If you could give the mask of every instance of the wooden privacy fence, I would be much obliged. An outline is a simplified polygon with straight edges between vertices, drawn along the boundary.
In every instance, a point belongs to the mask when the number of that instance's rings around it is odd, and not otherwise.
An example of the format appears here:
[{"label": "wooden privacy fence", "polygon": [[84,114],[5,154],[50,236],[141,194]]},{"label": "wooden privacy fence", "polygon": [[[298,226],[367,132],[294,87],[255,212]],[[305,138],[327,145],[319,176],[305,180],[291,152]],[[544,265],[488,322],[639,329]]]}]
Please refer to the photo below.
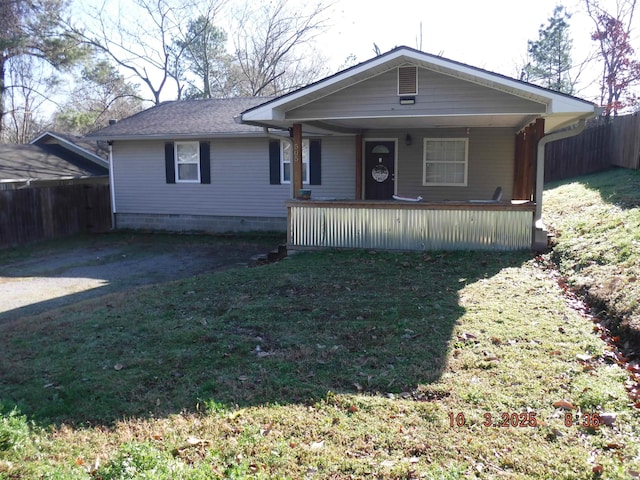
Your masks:
[{"label": "wooden privacy fence", "polygon": [[111,229],[111,215],[109,186],[104,184],[69,184],[49,187],[37,187],[0,191],[0,248],[4,248],[40,240],[56,238],[81,232],[102,232]]},{"label": "wooden privacy fence", "polygon": [[611,124],[609,153],[610,165],[632,169],[640,169],[640,116],[634,115],[628,115],[626,116],[614,117]]},{"label": "wooden privacy fence", "polygon": [[632,169],[640,169],[640,116],[632,115],[611,118],[608,123],[604,118],[600,118],[589,126],[579,135],[547,144],[545,152],[545,182],[554,181],[604,170],[614,166]]}]

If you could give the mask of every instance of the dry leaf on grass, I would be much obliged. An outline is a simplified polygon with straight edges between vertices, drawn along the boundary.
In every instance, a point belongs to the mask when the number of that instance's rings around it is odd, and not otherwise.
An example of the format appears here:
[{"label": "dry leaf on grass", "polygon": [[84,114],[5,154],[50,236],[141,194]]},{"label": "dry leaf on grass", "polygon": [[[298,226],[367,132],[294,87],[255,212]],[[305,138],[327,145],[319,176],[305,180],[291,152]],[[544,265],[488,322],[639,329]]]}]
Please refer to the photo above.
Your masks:
[{"label": "dry leaf on grass", "polygon": [[553,403],[554,408],[570,409],[572,410],[577,408],[572,404],[564,400],[560,400]]}]

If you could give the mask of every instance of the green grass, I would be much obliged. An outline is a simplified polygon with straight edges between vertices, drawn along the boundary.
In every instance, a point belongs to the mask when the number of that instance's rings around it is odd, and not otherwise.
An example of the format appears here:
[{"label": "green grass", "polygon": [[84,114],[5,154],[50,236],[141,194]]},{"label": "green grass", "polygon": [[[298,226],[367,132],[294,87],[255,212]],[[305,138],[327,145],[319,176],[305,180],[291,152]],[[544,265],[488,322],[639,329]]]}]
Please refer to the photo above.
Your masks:
[{"label": "green grass", "polygon": [[556,234],[553,256],[560,270],[576,288],[588,298],[589,302],[603,310],[610,319],[609,325],[615,333],[623,338],[623,342],[629,342],[628,349],[640,351],[640,245],[640,172],[620,169],[610,171],[550,185],[545,193],[545,203],[543,215]]},{"label": "green grass", "polygon": [[[640,421],[622,386],[627,373],[604,362],[604,343],[592,333],[592,324],[572,310],[550,274],[526,254],[458,253],[403,254],[331,251],[299,254],[277,264],[248,269],[237,269],[134,290],[0,325],[0,478],[111,479],[300,478],[535,478],[590,479],[601,465],[605,478],[627,478],[640,468]],[[589,429],[564,423],[565,413],[552,405],[559,400],[570,402],[585,413],[617,412],[614,426]],[[536,420],[536,426],[511,426],[512,419]],[[588,365],[575,359],[577,354],[593,355]],[[507,426],[484,426],[489,414],[494,424]]]}]

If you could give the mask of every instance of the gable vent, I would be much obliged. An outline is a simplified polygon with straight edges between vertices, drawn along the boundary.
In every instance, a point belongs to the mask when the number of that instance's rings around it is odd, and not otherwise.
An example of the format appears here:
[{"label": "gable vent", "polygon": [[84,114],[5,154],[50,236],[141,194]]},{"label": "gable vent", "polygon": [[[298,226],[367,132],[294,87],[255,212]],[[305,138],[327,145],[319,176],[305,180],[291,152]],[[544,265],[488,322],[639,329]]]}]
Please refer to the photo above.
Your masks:
[{"label": "gable vent", "polygon": [[405,67],[398,67],[398,95],[415,95],[418,93],[417,84],[417,67],[413,66],[409,66]]}]

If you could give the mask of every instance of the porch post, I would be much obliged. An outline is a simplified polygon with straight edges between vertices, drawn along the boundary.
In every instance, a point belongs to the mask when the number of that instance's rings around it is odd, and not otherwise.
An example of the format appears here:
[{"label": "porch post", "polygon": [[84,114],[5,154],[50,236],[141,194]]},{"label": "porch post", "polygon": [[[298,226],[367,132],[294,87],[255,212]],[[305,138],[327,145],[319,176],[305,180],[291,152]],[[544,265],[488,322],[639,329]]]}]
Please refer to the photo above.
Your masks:
[{"label": "porch post", "polygon": [[362,183],[363,158],[362,153],[363,155],[362,134],[355,135],[355,143],[356,141],[355,150],[355,199],[360,200],[363,198]]},{"label": "porch post", "polygon": [[293,166],[292,170],[293,198],[299,198],[299,190],[303,188],[303,181],[302,174],[303,176],[302,153],[302,129],[301,124],[293,124]]}]

